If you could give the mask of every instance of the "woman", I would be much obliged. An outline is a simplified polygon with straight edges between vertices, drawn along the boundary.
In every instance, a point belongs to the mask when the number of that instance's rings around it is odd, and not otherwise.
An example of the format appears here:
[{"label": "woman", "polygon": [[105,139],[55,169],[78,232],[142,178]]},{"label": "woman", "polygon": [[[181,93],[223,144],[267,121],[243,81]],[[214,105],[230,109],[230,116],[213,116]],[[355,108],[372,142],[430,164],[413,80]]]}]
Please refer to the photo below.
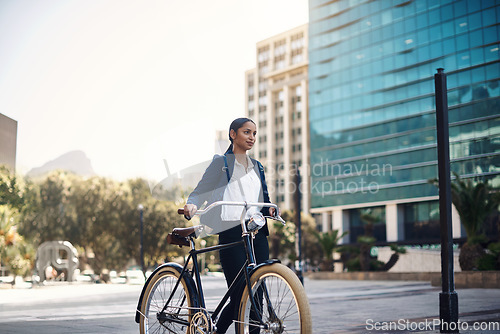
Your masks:
[{"label": "woman", "polygon": [[[216,201],[222,201],[270,202],[262,164],[247,155],[247,151],[251,149],[255,143],[256,137],[256,125],[250,118],[238,118],[231,123],[229,133],[230,145],[224,156],[216,156],[207,169],[198,185],[190,195],[184,208],[186,218],[190,219],[201,205],[206,201],[208,205]],[[207,225],[219,234],[219,244],[225,244],[236,241],[241,240],[241,233],[240,218],[243,208],[234,206],[223,206],[212,210],[201,217],[201,223]],[[229,287],[246,260],[245,251],[243,245],[219,251],[222,268]],[[269,257],[269,248],[267,239],[268,233],[267,222],[261,229],[254,240],[255,255],[257,263],[265,262]],[[217,334],[225,333],[232,322],[237,302],[232,296],[230,302],[222,312],[217,322]],[[261,212],[265,215],[274,215],[274,208],[262,208]],[[253,207],[247,211],[246,219],[260,209]]]}]

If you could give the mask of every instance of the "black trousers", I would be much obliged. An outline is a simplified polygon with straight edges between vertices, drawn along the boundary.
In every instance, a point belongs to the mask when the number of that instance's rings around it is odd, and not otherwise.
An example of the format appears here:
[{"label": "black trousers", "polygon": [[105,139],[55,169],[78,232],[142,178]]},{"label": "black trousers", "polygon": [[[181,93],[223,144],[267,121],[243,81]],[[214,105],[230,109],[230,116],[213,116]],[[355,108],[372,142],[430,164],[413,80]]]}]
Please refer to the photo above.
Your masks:
[{"label": "black trousers", "polygon": [[[246,260],[246,255],[244,245],[239,245],[226,249],[220,250],[220,260],[228,287],[229,287],[239,272]],[[217,333],[226,333],[233,320],[236,310],[239,305],[239,296],[231,296],[228,304],[222,311],[217,323]],[[269,259],[269,246],[266,234],[261,231],[256,236],[254,240],[254,249],[257,264],[265,262]],[[241,240],[241,228],[239,226],[233,229],[239,229],[239,233],[231,230],[227,231],[228,233],[223,232],[219,234],[219,244],[225,244]]]}]

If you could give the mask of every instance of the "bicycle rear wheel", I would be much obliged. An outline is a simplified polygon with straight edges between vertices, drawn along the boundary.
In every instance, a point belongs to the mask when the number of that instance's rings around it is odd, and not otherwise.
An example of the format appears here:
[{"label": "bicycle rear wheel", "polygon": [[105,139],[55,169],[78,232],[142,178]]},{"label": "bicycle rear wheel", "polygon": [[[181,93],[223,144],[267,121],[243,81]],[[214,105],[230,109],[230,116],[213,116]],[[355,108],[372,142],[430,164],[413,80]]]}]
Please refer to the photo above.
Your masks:
[{"label": "bicycle rear wheel", "polygon": [[[257,297],[258,311],[264,322],[268,325],[268,329],[259,331],[265,333],[294,333],[307,334],[312,333],[312,323],[309,303],[304,288],[294,272],[287,267],[278,263],[264,266],[258,269],[252,274],[251,278],[252,294]],[[258,323],[252,309],[248,288],[245,288],[240,302],[238,318],[238,333],[259,333]]]},{"label": "bicycle rear wheel", "polygon": [[189,323],[196,310],[192,309],[195,305],[194,299],[196,292],[191,288],[185,278],[182,278],[168,306],[164,312],[160,313],[167,302],[173,290],[180,275],[179,271],[172,267],[166,266],[156,272],[149,282],[144,294],[142,303],[140,309],[142,315],[140,319],[140,334],[170,333],[189,333]]}]

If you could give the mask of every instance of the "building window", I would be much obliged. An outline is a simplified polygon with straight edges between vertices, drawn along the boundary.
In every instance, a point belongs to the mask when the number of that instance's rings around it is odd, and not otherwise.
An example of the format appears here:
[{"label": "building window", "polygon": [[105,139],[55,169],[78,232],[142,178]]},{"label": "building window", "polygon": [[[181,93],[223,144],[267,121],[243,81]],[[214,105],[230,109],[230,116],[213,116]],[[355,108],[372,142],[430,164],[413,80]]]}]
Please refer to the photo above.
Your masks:
[{"label": "building window", "polygon": [[259,98],[259,106],[266,106],[267,104],[267,96],[265,95],[261,96]]},{"label": "building window", "polygon": [[[353,209],[349,210],[349,237],[350,243],[356,243],[359,236],[367,235],[372,236],[378,241],[386,241],[386,222],[385,207],[381,206],[382,207],[376,207],[361,209]],[[368,216],[374,218],[373,222],[367,224],[365,216]]]},{"label": "building window", "polygon": [[269,60],[270,54],[269,45],[267,45],[260,48],[258,48],[258,62],[260,63],[265,62]]},{"label": "building window", "polygon": [[301,62],[305,60],[304,59],[303,50],[301,49],[297,50],[292,50],[291,55],[291,62],[292,64],[296,64]]},{"label": "building window", "polygon": [[292,36],[291,39],[291,50],[303,48],[304,46],[304,34],[305,33],[301,32],[297,34]]},{"label": "building window", "polygon": [[439,206],[439,201],[427,201],[429,202],[424,202],[403,204],[404,216],[404,232],[405,240],[414,241],[439,242],[440,238]]},{"label": "building window", "polygon": [[254,93],[254,77],[253,75],[249,75],[247,79],[248,79],[247,83],[248,89],[248,93],[249,95],[253,95]]},{"label": "building window", "polygon": [[284,39],[279,41],[275,42],[274,47],[274,69],[277,70],[285,68],[286,40]]},{"label": "building window", "polygon": [[259,83],[258,87],[259,91],[259,96],[261,96],[261,94],[266,94],[267,86],[267,80],[259,78]]},{"label": "building window", "polygon": [[301,62],[305,60],[304,55],[304,36],[302,32],[291,37],[291,64],[296,64]]},{"label": "building window", "polygon": [[286,42],[285,38],[274,43],[274,55],[275,57],[283,55],[286,53]]},{"label": "building window", "polygon": [[[295,95],[298,97],[302,96],[302,87],[303,86],[299,85],[295,87]],[[300,101],[300,98],[299,99]]]}]

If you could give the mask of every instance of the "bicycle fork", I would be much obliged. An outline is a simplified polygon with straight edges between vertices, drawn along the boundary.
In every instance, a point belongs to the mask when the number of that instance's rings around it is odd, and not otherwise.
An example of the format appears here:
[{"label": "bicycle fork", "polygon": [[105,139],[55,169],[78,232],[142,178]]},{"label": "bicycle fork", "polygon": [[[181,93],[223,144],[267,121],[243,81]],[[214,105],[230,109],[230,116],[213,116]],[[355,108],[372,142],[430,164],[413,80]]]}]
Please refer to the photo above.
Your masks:
[{"label": "bicycle fork", "polygon": [[[255,256],[253,252],[252,237],[248,232],[243,234],[244,244],[246,251],[247,256],[247,260],[249,264],[244,272],[246,280],[247,288],[249,292],[249,298],[256,317],[261,329],[268,330],[269,328],[268,324],[263,321],[261,314],[259,311],[262,307],[258,307],[255,297],[259,293],[254,294],[252,289],[250,275],[250,270],[253,270],[256,264]],[[272,307],[268,292],[263,281],[264,287],[264,293],[270,314],[272,315],[272,318],[277,318],[275,313]],[[263,299],[258,299],[260,305],[260,300]]]}]

